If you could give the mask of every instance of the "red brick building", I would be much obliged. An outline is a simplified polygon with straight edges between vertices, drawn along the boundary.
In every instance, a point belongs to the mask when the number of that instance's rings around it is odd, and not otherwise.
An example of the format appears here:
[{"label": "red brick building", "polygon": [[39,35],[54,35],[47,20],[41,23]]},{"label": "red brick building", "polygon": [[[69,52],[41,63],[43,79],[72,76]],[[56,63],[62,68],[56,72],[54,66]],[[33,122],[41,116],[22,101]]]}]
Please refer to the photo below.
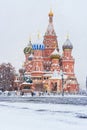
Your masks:
[{"label": "red brick building", "polygon": [[[24,48],[25,59],[24,66],[25,70],[25,74],[30,76],[33,81],[33,84],[34,90],[39,91],[47,91],[45,90],[52,92],[54,91],[60,93],[63,91],[73,93],[75,93],[79,91],[79,86],[77,80],[77,79],[75,76],[74,69],[74,65],[75,61],[72,55],[73,46],[68,37],[67,38],[62,47],[63,53],[62,51],[62,55],[60,54],[59,49],[58,43],[57,36],[54,29],[53,24],[53,13],[54,12],[50,11],[48,17],[49,15],[49,21],[47,29],[43,38],[43,42],[42,43],[38,41],[37,43],[32,43],[30,40],[28,46]],[[62,71],[62,75],[61,73]]]}]

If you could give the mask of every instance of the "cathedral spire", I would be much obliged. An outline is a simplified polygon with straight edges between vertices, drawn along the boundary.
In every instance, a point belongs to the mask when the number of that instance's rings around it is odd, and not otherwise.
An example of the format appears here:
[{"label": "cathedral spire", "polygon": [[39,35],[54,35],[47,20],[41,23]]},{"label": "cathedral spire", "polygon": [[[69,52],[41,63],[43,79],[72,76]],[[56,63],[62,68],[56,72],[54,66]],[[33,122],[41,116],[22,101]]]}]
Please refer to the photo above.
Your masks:
[{"label": "cathedral spire", "polygon": [[32,47],[31,38],[31,36],[29,36],[29,41],[28,46]]},{"label": "cathedral spire", "polygon": [[66,38],[69,39],[69,33],[67,33]]},{"label": "cathedral spire", "polygon": [[29,41],[31,41],[31,36],[29,36]]},{"label": "cathedral spire", "polygon": [[49,13],[49,23],[52,23],[53,21],[53,15],[52,8]]},{"label": "cathedral spire", "polygon": [[39,40],[40,38],[40,32],[38,32],[37,37]]},{"label": "cathedral spire", "polygon": [[49,17],[49,22],[46,33],[44,34],[48,35],[55,36],[56,34],[54,30],[53,23],[53,13],[51,9],[48,15]]},{"label": "cathedral spire", "polygon": [[[56,34],[54,29],[53,22],[53,12],[51,9],[49,13],[48,12],[49,21],[47,29],[45,33],[43,42],[45,46],[46,49],[44,50],[43,55],[45,57],[50,56],[48,55],[52,55],[51,54],[55,49],[55,47],[58,51],[59,50],[58,47],[58,43]],[[49,51],[48,52],[48,50],[49,50]]]}]

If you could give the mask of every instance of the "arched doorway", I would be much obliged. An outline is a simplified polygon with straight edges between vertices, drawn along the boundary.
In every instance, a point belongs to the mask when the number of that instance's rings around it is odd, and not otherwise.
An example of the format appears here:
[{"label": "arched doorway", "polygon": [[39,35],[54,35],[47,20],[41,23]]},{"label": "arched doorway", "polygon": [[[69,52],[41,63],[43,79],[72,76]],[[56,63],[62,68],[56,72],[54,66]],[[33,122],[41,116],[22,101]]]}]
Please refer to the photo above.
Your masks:
[{"label": "arched doorway", "polygon": [[53,82],[51,83],[52,87],[52,91],[58,92],[57,91],[57,82]]}]

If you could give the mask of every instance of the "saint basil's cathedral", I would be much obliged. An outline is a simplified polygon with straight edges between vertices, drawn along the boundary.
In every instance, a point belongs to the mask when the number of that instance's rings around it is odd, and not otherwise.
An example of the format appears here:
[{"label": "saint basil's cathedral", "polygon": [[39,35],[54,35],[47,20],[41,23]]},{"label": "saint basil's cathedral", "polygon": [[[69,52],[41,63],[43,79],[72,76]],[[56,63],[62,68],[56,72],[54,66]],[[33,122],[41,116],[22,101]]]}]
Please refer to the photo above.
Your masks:
[{"label": "saint basil's cathedral", "polygon": [[[77,93],[79,90],[79,85],[76,77],[74,71],[74,65],[75,61],[72,55],[73,46],[67,35],[67,37],[62,47],[63,53],[62,51],[62,56],[59,51],[59,50],[57,37],[54,29],[53,22],[53,13],[51,10],[48,15],[49,19],[49,21],[47,29],[43,38],[43,42],[42,42],[38,39],[39,40],[35,43],[32,43],[30,39],[28,46],[24,48],[25,59],[24,64],[24,75],[25,77],[29,77],[28,79],[32,81],[30,86],[30,82],[27,82],[27,80],[21,83],[21,89],[23,89],[29,86],[29,89],[31,89],[35,91],[39,91],[46,92],[44,91],[51,92],[55,92],[60,93],[63,91],[66,93]],[[21,72],[20,70],[19,72]]]}]

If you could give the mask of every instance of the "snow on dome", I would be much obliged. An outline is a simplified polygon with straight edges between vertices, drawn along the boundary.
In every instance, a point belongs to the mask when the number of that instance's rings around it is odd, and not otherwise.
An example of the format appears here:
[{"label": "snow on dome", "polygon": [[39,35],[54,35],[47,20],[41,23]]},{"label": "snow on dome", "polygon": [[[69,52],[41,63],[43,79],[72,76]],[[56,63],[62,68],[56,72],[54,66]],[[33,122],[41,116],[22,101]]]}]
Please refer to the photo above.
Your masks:
[{"label": "snow on dome", "polygon": [[51,35],[55,36],[56,34],[54,30],[53,23],[49,23],[48,28],[47,26],[47,30],[45,34],[46,35]]},{"label": "snow on dome", "polygon": [[59,55],[59,53],[56,48],[52,53],[51,55]]},{"label": "snow on dome", "polygon": [[45,46],[43,43],[41,38],[39,37],[41,37],[39,31],[37,37],[35,41],[32,45],[32,49],[35,50],[44,50]]},{"label": "snow on dome", "polygon": [[34,56],[33,56],[32,52],[28,58],[28,60],[32,60]]},{"label": "snow on dome", "polygon": [[46,33],[45,34],[45,35],[49,35],[56,36],[56,34],[54,30],[53,21],[53,14],[52,10],[50,10],[49,17],[49,22]]},{"label": "snow on dome", "polygon": [[51,58],[60,58],[60,54],[57,50],[56,47],[55,49],[51,54]]},{"label": "snow on dome", "polygon": [[62,50],[67,49],[73,49],[73,46],[68,37],[65,42],[66,43],[64,43],[62,48],[64,49]]}]

